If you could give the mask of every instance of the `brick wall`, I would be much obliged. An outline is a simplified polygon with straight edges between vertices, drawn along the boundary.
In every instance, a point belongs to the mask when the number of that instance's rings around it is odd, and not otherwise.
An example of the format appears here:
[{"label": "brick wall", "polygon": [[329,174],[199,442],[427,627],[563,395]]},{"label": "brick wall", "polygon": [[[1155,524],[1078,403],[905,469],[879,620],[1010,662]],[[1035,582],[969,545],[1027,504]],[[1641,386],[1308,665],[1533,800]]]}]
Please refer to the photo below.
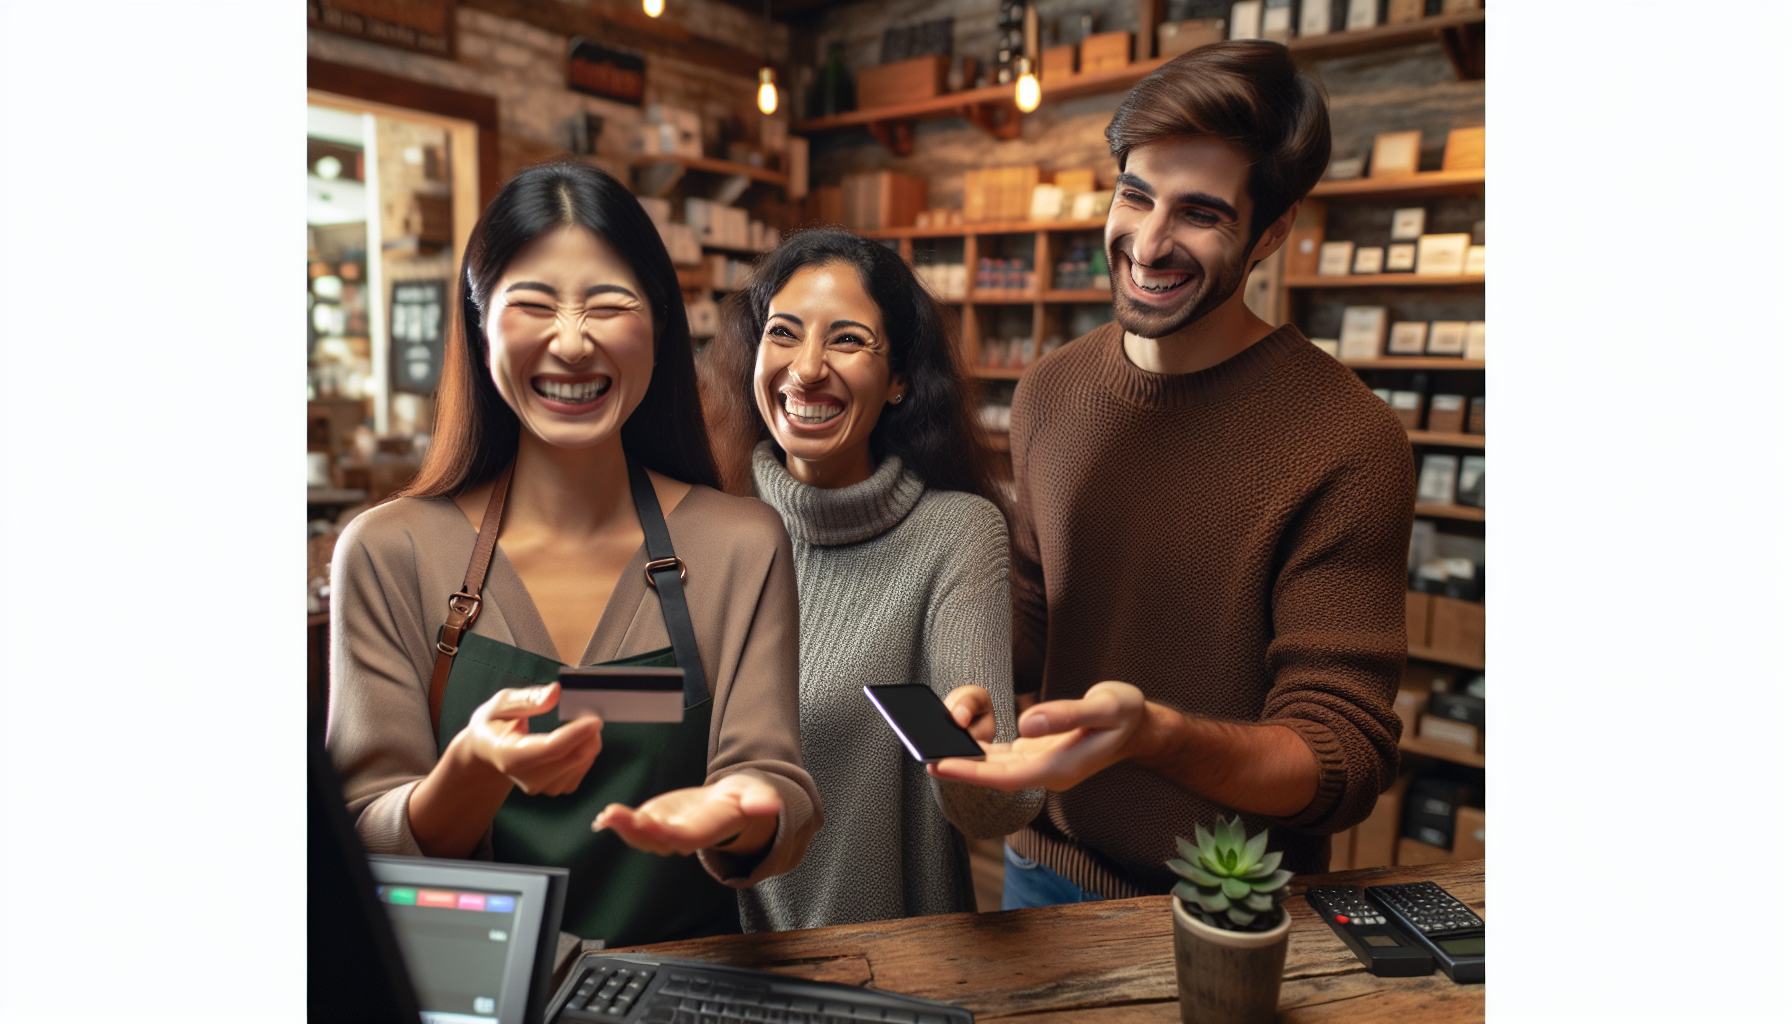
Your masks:
[{"label": "brick wall", "polygon": [[[451,61],[308,29],[307,48],[311,56],[457,90],[492,95],[498,99],[501,180],[527,165],[565,153],[570,142],[569,123],[590,113],[604,118],[606,126],[597,148],[613,172],[623,172],[628,143],[641,121],[642,109],[567,90],[565,64],[569,38],[523,22],[467,7],[457,7],[458,57]],[[752,112],[756,80],[674,58],[647,54],[646,102],[663,102],[696,109],[704,116],[712,145],[717,124],[731,115]],[[678,12],[691,32],[738,47],[758,45],[761,36],[759,19],[735,7],[710,0],[677,0]],[[787,39],[782,29],[773,36],[774,57],[782,53]]]}]

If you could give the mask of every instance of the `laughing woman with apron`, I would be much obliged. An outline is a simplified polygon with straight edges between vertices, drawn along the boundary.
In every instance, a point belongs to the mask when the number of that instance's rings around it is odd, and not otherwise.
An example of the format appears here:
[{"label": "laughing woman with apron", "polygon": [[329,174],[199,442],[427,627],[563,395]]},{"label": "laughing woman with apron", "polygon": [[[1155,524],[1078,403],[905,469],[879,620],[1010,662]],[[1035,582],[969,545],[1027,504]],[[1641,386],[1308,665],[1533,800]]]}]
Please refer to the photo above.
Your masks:
[{"label": "laughing woman with apron", "polygon": [[[370,852],[503,861],[570,868],[564,929],[614,946],[739,931],[735,891],[796,866],[823,817],[814,784],[802,767],[797,712],[797,603],[789,540],[776,514],[756,501],[721,494],[702,424],[689,337],[675,273],[648,215],[616,180],[593,167],[559,164],[527,169],[506,185],[475,227],[467,249],[458,335],[447,347],[434,440],[418,479],[399,497],[354,519],[336,547],[328,744],[360,835]],[[685,671],[685,717],[675,725],[561,721],[556,712],[561,665],[677,666]]]}]

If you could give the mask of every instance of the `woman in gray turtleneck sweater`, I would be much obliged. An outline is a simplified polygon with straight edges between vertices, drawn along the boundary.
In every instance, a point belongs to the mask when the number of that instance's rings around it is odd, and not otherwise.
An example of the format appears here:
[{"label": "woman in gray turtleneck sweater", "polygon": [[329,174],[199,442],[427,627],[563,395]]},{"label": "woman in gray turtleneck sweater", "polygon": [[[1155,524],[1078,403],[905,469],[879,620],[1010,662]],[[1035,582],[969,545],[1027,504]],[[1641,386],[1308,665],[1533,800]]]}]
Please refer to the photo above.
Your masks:
[{"label": "woman in gray turtleneck sweater", "polygon": [[759,439],[750,456],[750,487],[779,512],[792,539],[801,617],[799,694],[804,764],[820,792],[827,821],[797,868],[740,893],[743,926],[750,930],[782,930],[976,909],[963,834],[990,839],[1016,831],[1036,814],[1043,792],[1006,793],[934,779],[909,755],[860,690],[865,685],[917,683],[932,687],[979,740],[1014,740],[1007,532],[990,456],[971,415],[966,386],[939,308],[899,256],[843,230],[821,229],[797,233],[762,262],[747,290],[737,297],[709,360],[727,377],[738,431]]}]

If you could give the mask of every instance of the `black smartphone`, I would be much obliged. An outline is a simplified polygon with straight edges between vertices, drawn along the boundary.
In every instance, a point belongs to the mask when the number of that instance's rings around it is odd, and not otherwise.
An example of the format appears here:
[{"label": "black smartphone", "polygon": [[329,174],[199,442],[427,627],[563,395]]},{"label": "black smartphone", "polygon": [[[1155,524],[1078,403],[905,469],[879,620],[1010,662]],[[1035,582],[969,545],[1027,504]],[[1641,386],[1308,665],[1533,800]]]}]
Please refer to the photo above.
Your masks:
[{"label": "black smartphone", "polygon": [[985,756],[981,747],[967,731],[958,725],[941,699],[927,686],[916,684],[863,686],[866,695],[914,758],[922,763],[933,763],[949,757],[960,757],[980,760]]},{"label": "black smartphone", "polygon": [[684,671],[678,668],[602,666],[576,667],[564,666],[557,673],[562,690],[557,709],[563,723],[597,714],[606,723],[677,723],[684,719]]}]

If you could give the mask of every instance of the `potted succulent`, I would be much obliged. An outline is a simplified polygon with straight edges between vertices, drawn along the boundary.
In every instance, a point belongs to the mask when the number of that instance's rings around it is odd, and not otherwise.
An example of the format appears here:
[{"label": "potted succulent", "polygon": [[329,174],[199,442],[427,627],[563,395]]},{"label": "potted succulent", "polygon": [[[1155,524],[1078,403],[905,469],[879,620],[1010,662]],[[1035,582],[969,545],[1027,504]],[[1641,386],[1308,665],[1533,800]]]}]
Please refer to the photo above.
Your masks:
[{"label": "potted succulent", "polygon": [[1279,868],[1282,854],[1267,851],[1268,831],[1247,838],[1241,816],[1228,821],[1221,816],[1211,833],[1197,826],[1195,842],[1177,837],[1181,858],[1165,862],[1180,878],[1172,896],[1178,988],[1182,1020],[1188,1024],[1266,1024],[1275,1020],[1290,923],[1289,914],[1281,907],[1292,872]]}]

